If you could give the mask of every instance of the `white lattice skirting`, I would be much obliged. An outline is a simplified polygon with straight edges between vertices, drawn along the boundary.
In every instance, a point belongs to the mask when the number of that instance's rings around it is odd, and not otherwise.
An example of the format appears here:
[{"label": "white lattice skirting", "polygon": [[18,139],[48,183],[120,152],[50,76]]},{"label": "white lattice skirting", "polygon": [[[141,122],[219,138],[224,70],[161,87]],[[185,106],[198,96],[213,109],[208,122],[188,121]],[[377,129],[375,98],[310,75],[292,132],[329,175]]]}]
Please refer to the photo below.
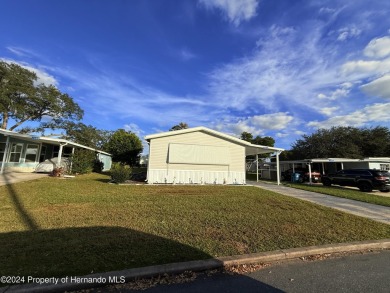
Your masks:
[{"label": "white lattice skirting", "polygon": [[174,183],[175,184],[245,184],[245,172],[223,171],[210,171],[188,170],[176,170],[154,169],[148,169],[148,184],[158,184],[165,183],[170,184]]}]

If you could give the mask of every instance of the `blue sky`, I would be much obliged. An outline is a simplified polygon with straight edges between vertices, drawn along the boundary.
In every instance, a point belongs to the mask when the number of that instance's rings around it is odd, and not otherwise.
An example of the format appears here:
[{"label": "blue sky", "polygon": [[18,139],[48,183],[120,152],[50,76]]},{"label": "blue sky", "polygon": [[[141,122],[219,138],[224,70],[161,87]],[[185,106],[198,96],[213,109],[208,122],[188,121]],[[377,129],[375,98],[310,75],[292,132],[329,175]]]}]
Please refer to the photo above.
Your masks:
[{"label": "blue sky", "polygon": [[60,90],[69,94],[85,111],[83,122],[101,129],[113,130],[123,128],[133,131],[140,136],[167,130],[181,121],[193,126],[204,126],[237,136],[244,130],[257,135],[275,137],[277,147],[289,149],[291,144],[303,134],[309,134],[320,128],[335,126],[390,126],[390,1],[376,0],[310,1],[296,0],[85,0],[0,0],[0,58],[18,63],[37,72],[41,82],[55,84]]}]

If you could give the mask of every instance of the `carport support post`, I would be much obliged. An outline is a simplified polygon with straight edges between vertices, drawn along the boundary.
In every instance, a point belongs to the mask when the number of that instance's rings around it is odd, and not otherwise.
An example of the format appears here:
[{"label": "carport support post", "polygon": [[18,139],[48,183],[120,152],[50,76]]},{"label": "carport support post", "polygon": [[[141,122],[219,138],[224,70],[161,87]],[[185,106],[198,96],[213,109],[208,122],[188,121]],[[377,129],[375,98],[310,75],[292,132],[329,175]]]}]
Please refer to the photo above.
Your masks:
[{"label": "carport support post", "polygon": [[256,154],[256,182],[258,182],[259,176],[258,166],[259,166],[258,158],[258,154]]},{"label": "carport support post", "polygon": [[2,166],[1,164],[0,174],[3,174],[4,170],[5,162],[7,156],[9,145],[9,136],[7,136],[6,144],[2,160]]},{"label": "carport support post", "polygon": [[311,186],[312,182],[312,178],[311,169],[311,164],[309,161],[308,165],[309,175],[309,183]]},{"label": "carport support post", "polygon": [[58,158],[57,167],[60,167],[61,165],[61,161],[63,149],[63,144],[60,144],[59,149]]},{"label": "carport support post", "polygon": [[277,176],[277,185],[280,185],[280,173],[279,158],[280,153],[278,150],[276,153],[276,160]]}]

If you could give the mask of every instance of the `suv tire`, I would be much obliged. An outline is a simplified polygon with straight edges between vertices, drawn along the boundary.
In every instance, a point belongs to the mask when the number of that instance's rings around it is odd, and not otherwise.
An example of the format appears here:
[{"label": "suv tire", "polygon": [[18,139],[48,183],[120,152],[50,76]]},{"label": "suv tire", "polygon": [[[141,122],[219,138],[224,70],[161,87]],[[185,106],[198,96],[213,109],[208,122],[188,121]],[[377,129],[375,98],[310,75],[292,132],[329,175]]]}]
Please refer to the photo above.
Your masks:
[{"label": "suv tire", "polygon": [[331,186],[331,180],[327,178],[323,178],[322,181],[323,185],[326,186]]},{"label": "suv tire", "polygon": [[362,182],[358,184],[358,189],[359,187],[360,191],[365,192],[371,192],[373,189],[370,183],[366,182]]}]

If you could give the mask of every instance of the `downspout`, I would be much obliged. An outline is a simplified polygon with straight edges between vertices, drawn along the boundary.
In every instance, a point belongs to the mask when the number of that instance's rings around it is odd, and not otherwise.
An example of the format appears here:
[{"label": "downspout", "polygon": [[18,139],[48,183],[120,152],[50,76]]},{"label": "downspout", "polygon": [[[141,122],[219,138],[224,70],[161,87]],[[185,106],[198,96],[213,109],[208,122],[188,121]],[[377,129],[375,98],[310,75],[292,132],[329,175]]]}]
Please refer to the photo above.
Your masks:
[{"label": "downspout", "polygon": [[0,170],[0,174],[3,174],[4,170],[5,162],[7,157],[9,146],[9,136],[7,136],[6,145],[3,156],[2,161],[1,169]]}]

